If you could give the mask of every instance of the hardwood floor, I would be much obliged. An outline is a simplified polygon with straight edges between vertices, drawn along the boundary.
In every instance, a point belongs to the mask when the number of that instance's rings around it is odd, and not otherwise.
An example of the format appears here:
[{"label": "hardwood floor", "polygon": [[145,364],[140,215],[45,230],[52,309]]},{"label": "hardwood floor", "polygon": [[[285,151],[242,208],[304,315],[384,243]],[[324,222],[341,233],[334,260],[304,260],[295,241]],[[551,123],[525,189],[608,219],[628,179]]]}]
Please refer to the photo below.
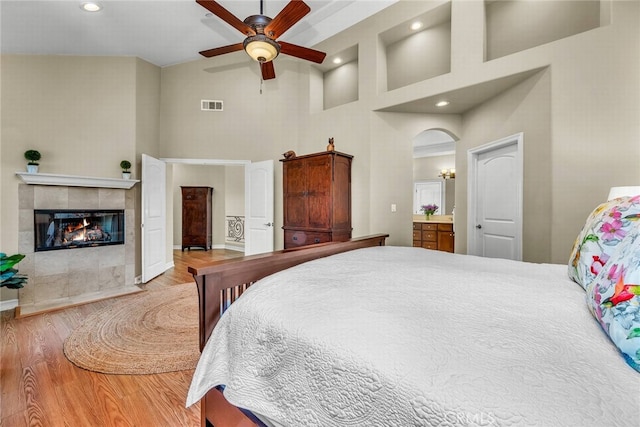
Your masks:
[{"label": "hardwood floor", "polygon": [[[200,426],[200,404],[185,409],[185,401],[193,370],[151,375],[106,375],[78,368],[66,359],[63,352],[64,339],[90,314],[118,302],[119,297],[24,318],[15,319],[12,310],[0,313],[1,330],[0,335],[1,356],[0,361],[0,427],[42,426],[168,426]],[[182,252],[177,249],[174,253],[174,267],[143,286],[144,289],[159,290],[175,285],[194,281],[187,271],[187,265],[198,266],[213,260],[242,256],[241,252],[219,250]]]}]

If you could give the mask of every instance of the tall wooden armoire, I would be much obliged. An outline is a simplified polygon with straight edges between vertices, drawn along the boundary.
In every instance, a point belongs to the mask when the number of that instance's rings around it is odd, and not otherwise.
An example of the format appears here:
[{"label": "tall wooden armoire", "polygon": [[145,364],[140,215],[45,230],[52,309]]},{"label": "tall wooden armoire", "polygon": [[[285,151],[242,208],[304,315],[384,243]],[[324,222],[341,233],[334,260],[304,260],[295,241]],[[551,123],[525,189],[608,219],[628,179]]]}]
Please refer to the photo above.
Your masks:
[{"label": "tall wooden armoire", "polygon": [[212,248],[212,200],[213,188],[202,186],[182,186],[182,252],[186,248],[197,247],[201,247],[207,250]]},{"label": "tall wooden armoire", "polygon": [[351,238],[352,227],[351,222],[351,165],[353,156],[333,151],[300,156],[283,160],[283,224],[285,249],[332,241],[345,241]]}]

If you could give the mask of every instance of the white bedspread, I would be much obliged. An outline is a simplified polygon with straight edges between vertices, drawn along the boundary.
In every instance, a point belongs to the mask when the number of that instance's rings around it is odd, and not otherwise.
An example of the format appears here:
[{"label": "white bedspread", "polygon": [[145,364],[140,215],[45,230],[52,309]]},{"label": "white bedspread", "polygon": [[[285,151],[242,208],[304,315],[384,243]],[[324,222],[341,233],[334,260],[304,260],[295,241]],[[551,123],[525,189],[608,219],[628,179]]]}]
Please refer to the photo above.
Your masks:
[{"label": "white bedspread", "polygon": [[203,353],[190,388],[187,405],[197,402],[210,388],[224,383],[226,400],[284,426],[444,426],[465,425],[504,426],[640,426],[640,375],[628,366],[587,309],[584,291],[566,277],[566,266],[534,264],[474,257],[407,247],[378,247],[353,251],[310,262],[269,277],[254,285],[223,315]]}]

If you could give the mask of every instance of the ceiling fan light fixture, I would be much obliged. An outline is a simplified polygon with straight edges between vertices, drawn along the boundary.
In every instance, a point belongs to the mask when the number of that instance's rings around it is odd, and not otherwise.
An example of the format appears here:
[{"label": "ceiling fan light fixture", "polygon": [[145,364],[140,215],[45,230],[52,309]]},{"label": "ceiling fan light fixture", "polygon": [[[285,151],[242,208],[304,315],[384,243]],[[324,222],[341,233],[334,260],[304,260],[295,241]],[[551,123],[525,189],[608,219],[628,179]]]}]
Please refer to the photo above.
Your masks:
[{"label": "ceiling fan light fixture", "polygon": [[81,9],[87,12],[97,12],[101,10],[102,8],[101,4],[97,2],[93,1],[88,1],[86,2],[82,2],[80,6]]},{"label": "ceiling fan light fixture", "polygon": [[278,56],[280,52],[280,47],[276,42],[262,34],[257,34],[257,35],[246,38],[243,44],[246,52],[252,59],[261,63],[266,62],[270,62]]}]

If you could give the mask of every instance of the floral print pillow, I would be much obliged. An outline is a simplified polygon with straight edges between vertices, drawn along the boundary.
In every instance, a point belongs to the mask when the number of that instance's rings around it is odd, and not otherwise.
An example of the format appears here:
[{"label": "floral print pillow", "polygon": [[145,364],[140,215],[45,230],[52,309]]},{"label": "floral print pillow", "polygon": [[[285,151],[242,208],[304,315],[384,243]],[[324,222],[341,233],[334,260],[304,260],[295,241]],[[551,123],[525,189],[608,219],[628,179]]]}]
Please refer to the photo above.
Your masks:
[{"label": "floral print pillow", "polygon": [[589,308],[607,334],[620,351],[629,365],[640,372],[640,221],[636,221],[605,266],[587,288],[587,301]]},{"label": "floral print pillow", "polygon": [[568,271],[569,277],[585,289],[607,264],[616,247],[625,237],[632,226],[640,220],[640,195],[631,197],[623,197],[611,200],[598,206],[588,218],[582,230],[577,237],[569,260]]}]

